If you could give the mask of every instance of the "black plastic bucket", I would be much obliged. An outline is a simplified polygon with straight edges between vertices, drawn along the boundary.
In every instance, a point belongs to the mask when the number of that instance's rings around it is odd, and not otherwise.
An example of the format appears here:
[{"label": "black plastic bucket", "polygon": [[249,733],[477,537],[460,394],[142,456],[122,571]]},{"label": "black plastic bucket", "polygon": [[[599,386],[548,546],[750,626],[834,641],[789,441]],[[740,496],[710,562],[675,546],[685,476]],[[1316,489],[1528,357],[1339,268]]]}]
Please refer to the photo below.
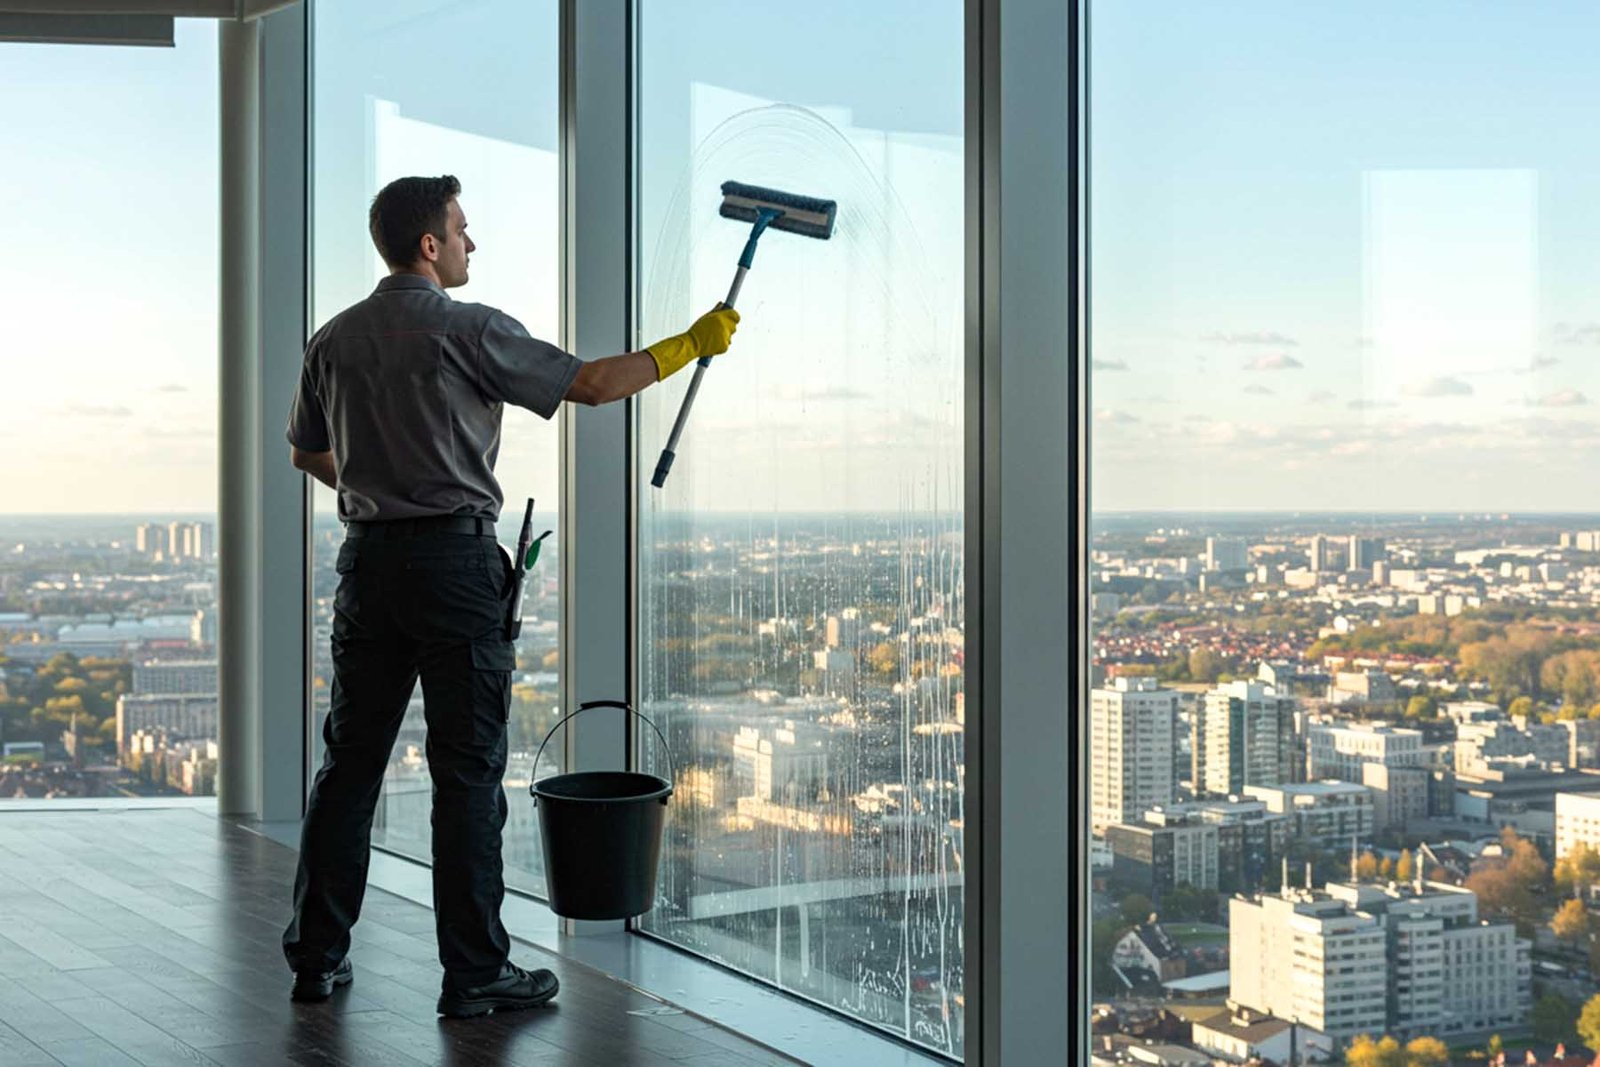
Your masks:
[{"label": "black plastic bucket", "polygon": [[[665,809],[673,790],[672,782],[649,774],[620,771],[585,771],[552,776],[531,783],[530,793],[539,812],[548,896],[551,910],[564,918],[594,920],[628,919],[649,911],[654,902]],[[595,707],[615,707],[646,722],[661,740],[672,775],[671,756],[659,727],[622,701],[587,701],[552,727],[541,744],[533,766],[537,768],[546,744],[559,728],[578,714]]]}]

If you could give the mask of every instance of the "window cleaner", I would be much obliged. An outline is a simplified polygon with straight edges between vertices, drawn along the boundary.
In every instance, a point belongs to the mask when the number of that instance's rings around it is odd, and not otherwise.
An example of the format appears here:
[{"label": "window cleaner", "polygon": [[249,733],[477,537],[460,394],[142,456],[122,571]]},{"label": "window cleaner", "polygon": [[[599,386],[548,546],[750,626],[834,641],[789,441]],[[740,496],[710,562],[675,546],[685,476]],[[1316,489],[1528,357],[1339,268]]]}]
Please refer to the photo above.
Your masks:
[{"label": "window cleaner", "polygon": [[[831,238],[837,211],[837,202],[729,181],[720,186],[723,197],[719,212],[723,217],[752,223],[752,230],[739,259],[736,274],[722,307],[734,307],[745,277],[752,265],[757,243],[766,229],[771,228],[824,240]],[[652,487],[663,487],[673,463],[677,446],[711,357],[702,357],[697,362],[696,368],[667,441],[651,479]]]}]

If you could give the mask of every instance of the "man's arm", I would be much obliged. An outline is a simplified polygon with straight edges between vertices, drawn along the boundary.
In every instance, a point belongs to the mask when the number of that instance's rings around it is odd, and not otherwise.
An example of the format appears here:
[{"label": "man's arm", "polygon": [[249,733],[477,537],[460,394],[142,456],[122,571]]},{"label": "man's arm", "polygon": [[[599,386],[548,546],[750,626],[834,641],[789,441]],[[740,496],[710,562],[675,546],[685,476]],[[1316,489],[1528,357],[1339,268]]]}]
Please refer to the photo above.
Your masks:
[{"label": "man's arm", "polygon": [[311,475],[320,482],[332,489],[337,489],[336,470],[332,451],[310,452],[291,446],[291,462],[294,467]]},{"label": "man's arm", "polygon": [[658,369],[656,362],[647,351],[638,351],[594,360],[581,367],[564,397],[566,401],[591,406],[605,404],[634,395],[657,381]]},{"label": "man's arm", "polygon": [[704,356],[715,356],[728,350],[739,319],[738,311],[719,305],[699,318],[686,332],[659,341],[643,350],[594,360],[581,367],[564,397],[568,401],[593,406],[632,396]]}]

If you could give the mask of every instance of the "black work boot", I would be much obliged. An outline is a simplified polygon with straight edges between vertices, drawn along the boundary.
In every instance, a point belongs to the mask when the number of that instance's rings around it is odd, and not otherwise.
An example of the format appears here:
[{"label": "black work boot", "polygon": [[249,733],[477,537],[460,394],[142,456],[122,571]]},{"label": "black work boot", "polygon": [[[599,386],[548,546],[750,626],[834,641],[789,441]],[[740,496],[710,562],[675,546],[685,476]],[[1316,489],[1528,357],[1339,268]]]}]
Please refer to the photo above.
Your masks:
[{"label": "black work boot", "polygon": [[308,1002],[325,1001],[330,997],[335,987],[350,984],[353,978],[353,969],[348,957],[340,962],[334,970],[325,972],[296,971],[290,998],[295,1001]]},{"label": "black work boot", "polygon": [[529,972],[507,962],[498,978],[481,985],[469,987],[455,986],[447,976],[437,1007],[438,1013],[449,1018],[466,1018],[484,1015],[495,1011],[516,1010],[537,1007],[549,1002],[557,993],[560,985],[553,973],[545,968]]}]

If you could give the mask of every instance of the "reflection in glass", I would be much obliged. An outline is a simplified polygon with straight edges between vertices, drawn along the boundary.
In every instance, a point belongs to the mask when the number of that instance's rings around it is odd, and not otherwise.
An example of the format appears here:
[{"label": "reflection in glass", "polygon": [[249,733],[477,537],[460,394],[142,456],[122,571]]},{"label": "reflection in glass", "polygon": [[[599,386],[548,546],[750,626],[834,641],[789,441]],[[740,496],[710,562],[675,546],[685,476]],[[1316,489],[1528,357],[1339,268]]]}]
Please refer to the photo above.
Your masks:
[{"label": "reflection in glass", "polygon": [[[732,349],[710,366],[665,490],[649,489],[646,478],[676,413],[688,375],[646,394],[640,406],[639,659],[643,709],[666,730],[679,769],[656,907],[642,922],[651,933],[949,1055],[962,1053],[963,876],[962,271],[961,9],[959,4],[825,5],[802,20],[774,9],[766,31],[774,41],[829,23],[832,55],[770,48],[749,55],[705,46],[705,31],[719,28],[719,6],[645,2],[640,13],[641,341],[678,330],[724,295],[749,227],[718,217],[719,184],[726,179],[839,201],[838,224],[830,242],[769,232],[740,295],[741,324]],[[892,31],[904,56],[868,55],[864,44]]]}]

